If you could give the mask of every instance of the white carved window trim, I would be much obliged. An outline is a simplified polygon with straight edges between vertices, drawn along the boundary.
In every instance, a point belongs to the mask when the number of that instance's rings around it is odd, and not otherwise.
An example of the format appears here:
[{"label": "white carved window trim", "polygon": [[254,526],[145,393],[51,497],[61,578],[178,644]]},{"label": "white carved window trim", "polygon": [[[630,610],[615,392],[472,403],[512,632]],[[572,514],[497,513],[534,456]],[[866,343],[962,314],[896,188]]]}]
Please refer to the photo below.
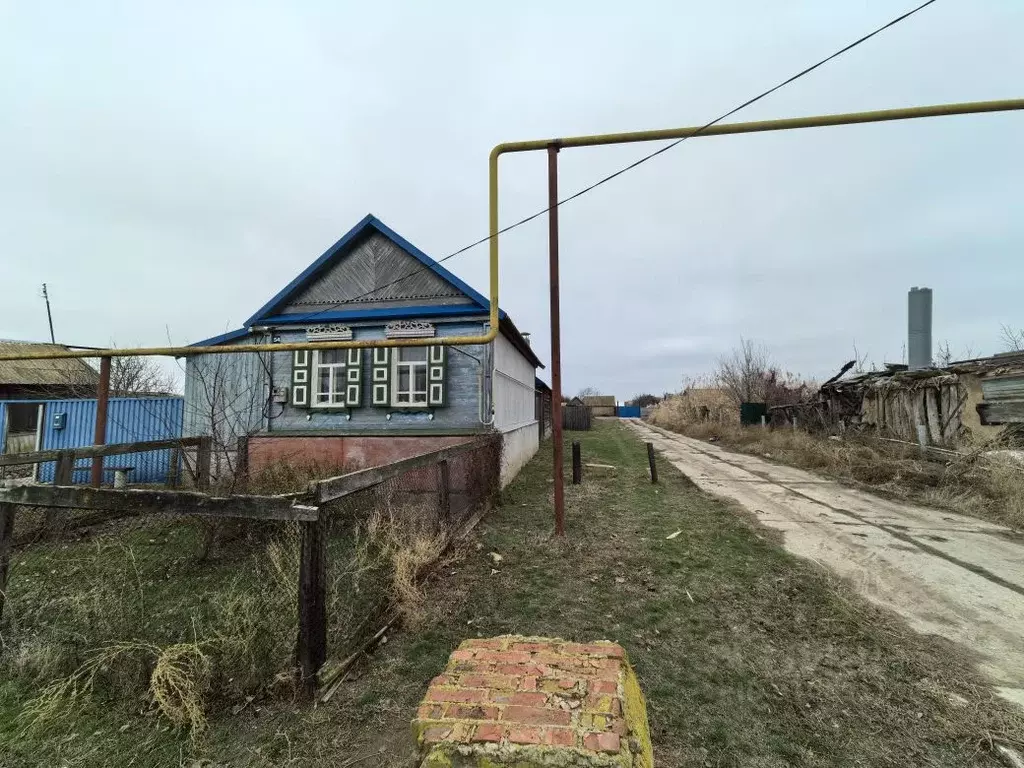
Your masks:
[{"label": "white carved window trim", "polygon": [[[392,349],[391,376],[391,406],[398,408],[427,408],[429,403],[430,385],[428,376],[429,366],[429,356],[425,347],[396,347]],[[403,354],[412,350],[423,350],[425,359],[418,361],[402,361]],[[422,390],[415,390],[416,369],[422,369],[426,387]],[[409,388],[405,390],[400,389],[401,378],[399,373],[401,369],[408,369],[409,375]],[[408,400],[401,400],[402,395],[408,395]]]},{"label": "white carved window trim", "polygon": [[[334,408],[343,409],[348,407],[348,399],[346,366],[346,361],[327,363],[320,363],[321,350],[312,351],[311,378],[311,390],[310,405],[315,408]],[[329,368],[329,376],[328,393],[321,392],[320,368]],[[326,401],[321,398],[324,394],[328,396]],[[340,401],[334,401],[339,397]]]},{"label": "white carved window trim", "polygon": [[331,324],[306,327],[306,338],[310,341],[323,341],[350,340],[354,337],[352,330],[348,325]]},{"label": "white carved window trim", "polygon": [[433,338],[436,334],[436,328],[432,323],[425,321],[416,321],[398,320],[386,324],[385,329],[385,334],[386,338]]}]

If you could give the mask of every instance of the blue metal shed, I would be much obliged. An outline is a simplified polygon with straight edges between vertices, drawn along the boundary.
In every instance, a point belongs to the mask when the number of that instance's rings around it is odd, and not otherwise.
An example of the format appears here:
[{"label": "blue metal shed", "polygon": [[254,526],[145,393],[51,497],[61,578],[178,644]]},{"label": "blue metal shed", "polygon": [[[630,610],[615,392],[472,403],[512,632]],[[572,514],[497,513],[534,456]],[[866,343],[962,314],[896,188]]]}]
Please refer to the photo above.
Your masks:
[{"label": "blue metal shed", "polygon": [[[181,397],[143,397],[139,398],[113,398],[109,400],[106,439],[107,444],[179,438],[182,432],[184,401]],[[34,401],[43,405],[40,450],[68,449],[92,445],[96,414],[96,399]],[[131,483],[160,483],[166,481],[171,457],[170,449],[105,458],[105,466],[132,467]],[[76,461],[73,477],[75,483],[87,483],[91,459]],[[38,481],[52,482],[55,469],[55,462],[44,462],[39,465]],[[6,415],[6,403],[0,403],[0,427]]]}]

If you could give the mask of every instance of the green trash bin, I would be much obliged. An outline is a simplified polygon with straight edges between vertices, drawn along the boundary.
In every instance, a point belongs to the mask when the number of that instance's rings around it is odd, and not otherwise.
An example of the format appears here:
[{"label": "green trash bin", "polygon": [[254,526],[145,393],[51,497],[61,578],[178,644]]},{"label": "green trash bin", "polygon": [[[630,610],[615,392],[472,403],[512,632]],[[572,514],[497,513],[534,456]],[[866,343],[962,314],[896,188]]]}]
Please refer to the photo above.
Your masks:
[{"label": "green trash bin", "polygon": [[767,407],[766,403],[761,403],[745,402],[740,404],[740,417],[741,425],[748,426],[756,425],[761,426],[763,416],[767,420]]}]

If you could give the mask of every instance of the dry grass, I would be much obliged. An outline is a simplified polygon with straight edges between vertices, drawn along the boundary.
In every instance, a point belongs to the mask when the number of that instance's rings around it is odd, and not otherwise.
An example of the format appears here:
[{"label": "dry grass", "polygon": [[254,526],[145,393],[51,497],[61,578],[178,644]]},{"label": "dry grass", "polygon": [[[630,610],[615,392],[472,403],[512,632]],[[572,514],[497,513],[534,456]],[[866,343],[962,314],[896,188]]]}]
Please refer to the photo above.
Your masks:
[{"label": "dry grass", "polygon": [[437,562],[445,548],[449,538],[447,531],[422,525],[428,510],[411,508],[408,504],[399,506],[391,494],[377,505],[362,527],[365,532],[360,556],[364,561],[383,560],[388,564],[388,596],[407,626],[415,627],[421,624],[425,615],[424,604],[425,599],[421,577],[425,569]]},{"label": "dry grass", "polygon": [[674,429],[673,425],[706,422],[717,424],[738,424],[738,410],[729,395],[722,389],[715,387],[689,387],[683,392],[657,403],[651,410],[648,420],[657,425],[669,429]]},{"label": "dry grass", "polygon": [[[974,766],[996,768],[1004,764],[994,749],[1002,739],[1020,748],[1024,722],[977,677],[970,664],[944,642],[914,633],[892,616],[872,607],[814,565],[790,556],[743,515],[696,490],[681,474],[666,465],[659,486],[649,483],[644,446],[623,430],[604,421],[580,437],[588,461],[616,466],[616,470],[585,469],[583,486],[567,487],[567,539],[551,537],[550,441],[503,495],[503,506],[484,518],[462,560],[432,569],[427,583],[423,626],[390,634],[368,664],[357,667],[332,700],[311,710],[263,697],[233,716],[210,716],[200,744],[190,753],[183,733],[150,726],[167,718],[127,719],[122,712],[77,712],[68,725],[81,737],[69,741],[58,729],[21,744],[4,727],[4,714],[16,708],[0,677],[0,734],[5,766],[201,765],[264,768],[354,765],[383,768],[416,766],[408,725],[428,684],[463,638],[507,633],[546,634],[584,640],[606,638],[623,642],[641,677],[659,766],[739,766],[823,768],[834,766]],[[363,594],[389,589],[391,564],[370,560],[336,588]],[[331,577],[350,561],[331,552]],[[328,545],[353,544],[350,527]],[[283,573],[291,567],[287,548],[278,560]],[[219,688],[214,654],[211,688]],[[685,533],[670,541],[664,537],[681,528]],[[489,552],[504,556],[496,565]]]},{"label": "dry grass", "polygon": [[675,402],[686,398],[676,397],[655,408],[649,420],[656,425],[698,439],[715,441],[724,446],[782,463],[820,472],[839,480],[908,501],[947,509],[962,514],[987,519],[1016,528],[1024,528],[1024,466],[1010,458],[992,456],[987,453],[994,445],[977,446],[962,458],[949,462],[922,458],[916,446],[878,439],[867,435],[854,435],[841,438],[786,428],[741,427],[735,420],[723,422],[700,421],[691,406]]},{"label": "dry grass", "polygon": [[99,687],[109,678],[125,668],[134,669],[145,667],[150,669],[148,691],[156,708],[175,725],[187,727],[192,738],[196,743],[206,727],[205,699],[211,680],[212,662],[205,643],[180,643],[163,648],[143,642],[118,642],[93,651],[85,662],[71,674],[47,685],[27,704],[18,717],[24,732],[49,732],[59,721],[73,717],[81,710],[91,705]]},{"label": "dry grass", "polygon": [[296,536],[279,535],[266,545],[240,547],[229,560],[199,565],[186,554],[200,536],[187,520],[164,522],[71,545],[54,543],[32,547],[17,554],[1,634],[4,652],[0,659],[0,676],[30,694],[18,718],[23,731],[54,730],[73,722],[82,713],[110,707],[128,714],[140,699],[174,726],[185,728],[195,740],[205,731],[206,714],[214,704],[260,690],[276,673],[293,666],[295,595],[298,541]]}]

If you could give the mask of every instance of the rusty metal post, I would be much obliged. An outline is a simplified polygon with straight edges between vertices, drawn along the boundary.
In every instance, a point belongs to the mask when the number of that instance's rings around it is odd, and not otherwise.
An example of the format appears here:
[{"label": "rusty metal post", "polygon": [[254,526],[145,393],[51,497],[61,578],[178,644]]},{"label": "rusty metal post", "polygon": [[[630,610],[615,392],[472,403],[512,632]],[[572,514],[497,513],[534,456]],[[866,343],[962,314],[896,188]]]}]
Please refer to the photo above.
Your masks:
[{"label": "rusty metal post", "polygon": [[[111,365],[111,357],[101,357],[99,380],[97,392],[96,418],[93,445],[106,445],[106,437],[107,418]],[[91,486],[97,488],[101,486],[103,474],[104,456],[97,456],[93,458],[91,469]]]},{"label": "rusty metal post", "polygon": [[548,144],[548,194],[550,297],[552,407],[553,471],[554,510],[556,535],[564,537],[564,451],[563,438],[560,339],[559,252],[557,161],[559,146],[557,142]]}]

